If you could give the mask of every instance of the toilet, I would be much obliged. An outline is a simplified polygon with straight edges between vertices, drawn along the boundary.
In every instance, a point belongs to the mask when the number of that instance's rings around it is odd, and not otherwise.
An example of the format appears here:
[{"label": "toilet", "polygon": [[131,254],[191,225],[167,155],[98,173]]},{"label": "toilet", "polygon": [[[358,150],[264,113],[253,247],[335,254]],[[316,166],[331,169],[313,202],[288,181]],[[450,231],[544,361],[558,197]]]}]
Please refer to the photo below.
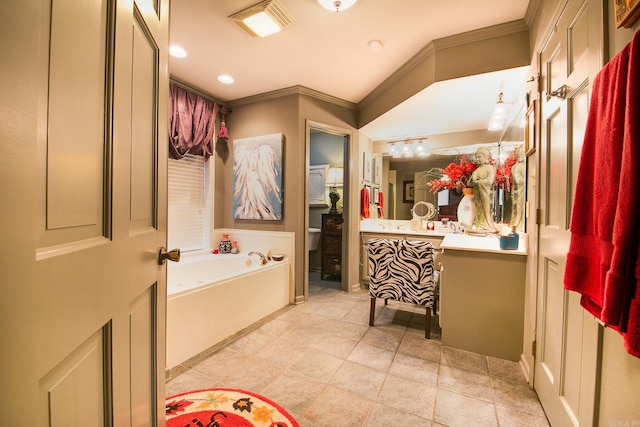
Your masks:
[{"label": "toilet", "polygon": [[321,234],[321,230],[318,228],[309,228],[308,231],[308,237],[309,253],[318,249]]}]

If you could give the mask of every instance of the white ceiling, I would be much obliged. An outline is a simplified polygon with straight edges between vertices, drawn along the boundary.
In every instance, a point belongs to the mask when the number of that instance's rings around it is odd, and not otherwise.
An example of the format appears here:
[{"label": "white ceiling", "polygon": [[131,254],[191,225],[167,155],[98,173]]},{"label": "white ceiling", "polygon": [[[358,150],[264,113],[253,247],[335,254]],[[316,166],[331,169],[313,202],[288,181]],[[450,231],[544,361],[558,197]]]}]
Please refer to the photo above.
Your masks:
[{"label": "white ceiling", "polygon": [[[350,9],[336,13],[324,9],[314,0],[279,0],[295,19],[294,25],[266,38],[250,37],[227,17],[258,2],[258,0],[171,0],[170,43],[182,46],[189,55],[184,59],[170,58],[170,72],[172,76],[221,100],[228,101],[299,85],[354,103],[359,102],[432,40],[515,20],[524,18],[529,0],[360,0]],[[505,101],[512,101],[524,86],[524,68],[436,83],[361,129],[372,140],[445,133],[485,128],[491,110],[500,91],[505,92]],[[235,84],[225,85],[217,81],[217,76],[224,73],[234,76]],[[370,40],[379,40],[384,48],[374,53],[368,47]]]}]

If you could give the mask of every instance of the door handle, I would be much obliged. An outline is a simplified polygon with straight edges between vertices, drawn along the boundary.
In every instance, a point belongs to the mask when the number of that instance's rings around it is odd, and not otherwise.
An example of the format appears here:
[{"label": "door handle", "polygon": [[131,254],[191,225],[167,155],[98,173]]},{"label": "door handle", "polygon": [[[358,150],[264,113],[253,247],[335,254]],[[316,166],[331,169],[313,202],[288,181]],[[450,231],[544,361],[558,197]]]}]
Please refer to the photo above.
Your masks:
[{"label": "door handle", "polygon": [[567,85],[562,85],[561,87],[549,93],[548,94],[549,97],[557,97],[563,100],[566,99],[567,95],[568,89]]},{"label": "door handle", "polygon": [[159,251],[158,258],[158,265],[164,265],[167,260],[174,262],[180,262],[180,249],[176,248],[171,250],[167,252],[166,247],[161,247]]}]

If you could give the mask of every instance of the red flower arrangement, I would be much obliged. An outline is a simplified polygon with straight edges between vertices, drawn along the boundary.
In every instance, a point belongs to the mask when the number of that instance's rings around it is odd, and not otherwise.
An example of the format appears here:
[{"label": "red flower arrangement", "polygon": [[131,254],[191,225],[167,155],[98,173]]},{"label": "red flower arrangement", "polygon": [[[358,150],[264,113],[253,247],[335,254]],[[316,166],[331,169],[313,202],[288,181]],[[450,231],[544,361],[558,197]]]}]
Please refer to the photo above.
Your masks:
[{"label": "red flower arrangement", "polygon": [[460,190],[467,187],[468,181],[473,171],[478,168],[478,164],[474,162],[468,161],[466,155],[464,154],[455,162],[451,163],[444,168],[438,168],[438,171],[444,176],[441,178],[432,180],[428,182],[429,191],[435,194],[446,189],[456,189]]},{"label": "red flower arrangement", "polygon": [[516,155],[517,147],[510,156],[506,159],[501,167],[496,168],[495,183],[498,187],[499,186],[503,185],[506,191],[510,191],[512,183],[512,170],[513,166],[517,163],[517,159]]}]

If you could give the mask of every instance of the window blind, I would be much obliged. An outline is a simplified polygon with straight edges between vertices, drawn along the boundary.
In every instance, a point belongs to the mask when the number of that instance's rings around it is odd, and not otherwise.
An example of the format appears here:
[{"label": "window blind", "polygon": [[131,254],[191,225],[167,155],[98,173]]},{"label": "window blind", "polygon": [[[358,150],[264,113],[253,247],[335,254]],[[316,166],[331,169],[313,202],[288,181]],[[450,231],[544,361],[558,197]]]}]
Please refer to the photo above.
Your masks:
[{"label": "window blind", "polygon": [[205,249],[205,162],[202,156],[188,154],[180,160],[168,159],[168,248],[179,248],[184,252],[200,250]]}]

